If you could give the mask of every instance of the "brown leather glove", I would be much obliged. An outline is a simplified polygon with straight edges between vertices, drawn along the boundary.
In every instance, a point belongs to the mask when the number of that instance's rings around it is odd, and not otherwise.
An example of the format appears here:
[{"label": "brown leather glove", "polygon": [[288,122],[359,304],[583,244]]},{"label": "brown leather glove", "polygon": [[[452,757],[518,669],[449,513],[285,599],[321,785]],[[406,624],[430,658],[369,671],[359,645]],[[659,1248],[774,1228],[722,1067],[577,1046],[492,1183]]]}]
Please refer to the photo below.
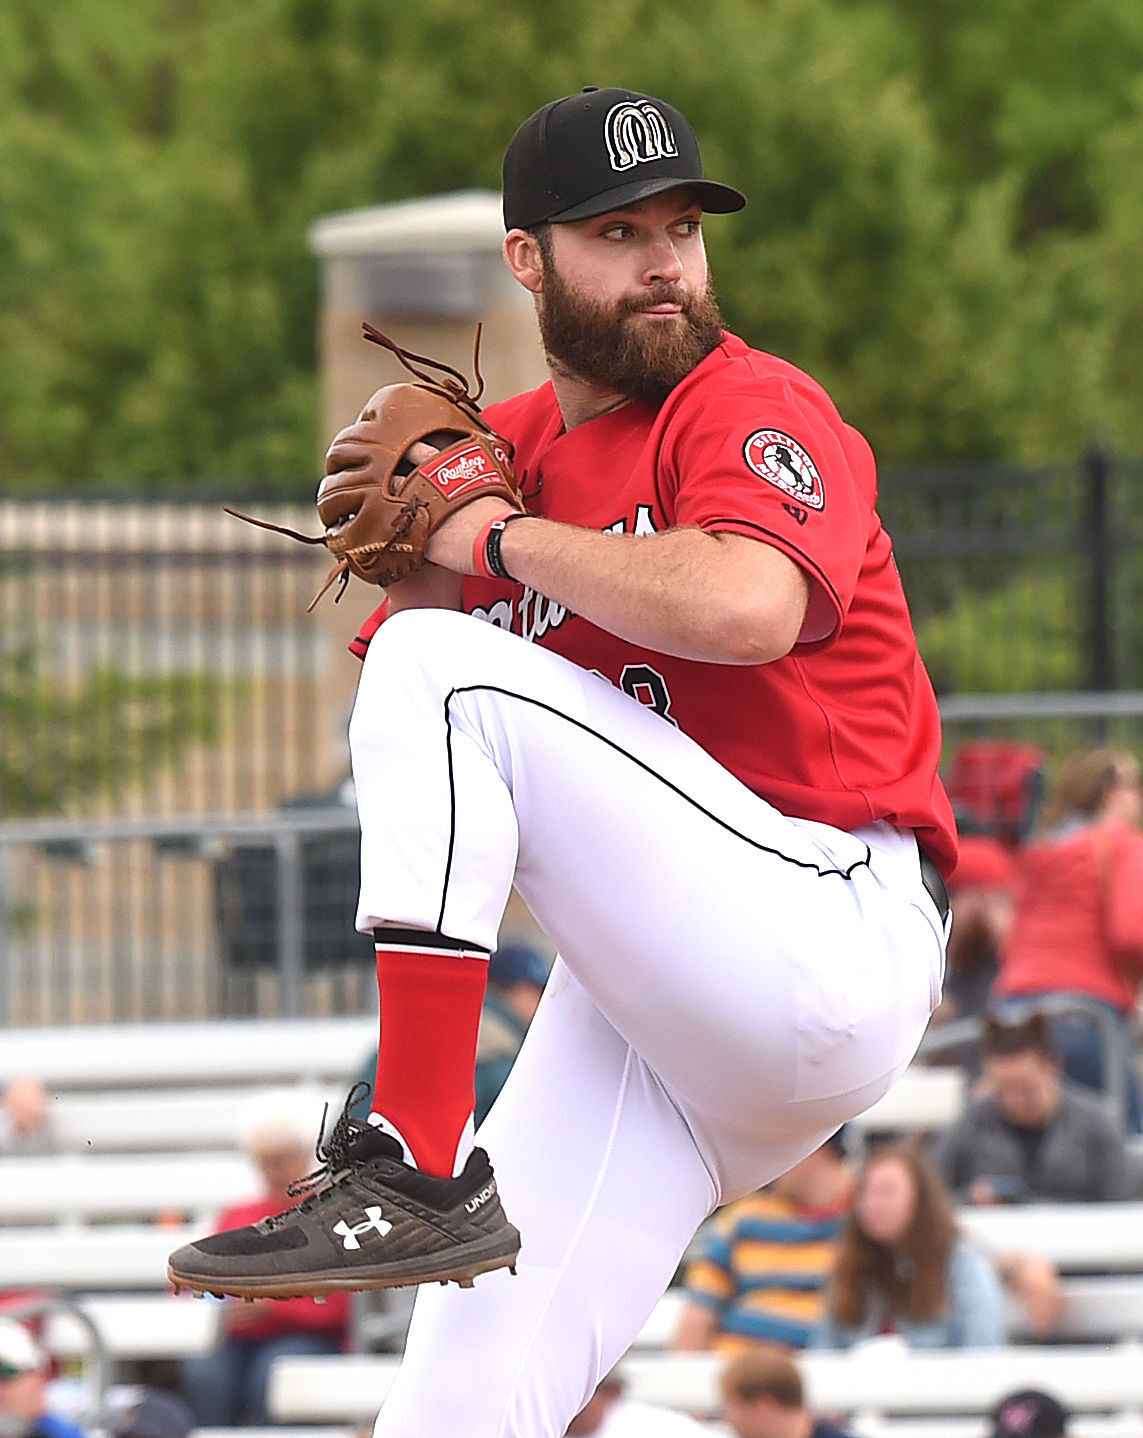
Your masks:
[{"label": "brown leather glove", "polygon": [[[502,497],[513,510],[524,508],[511,464],[510,447],[483,423],[474,405],[462,407],[444,390],[425,383],[404,383],[380,389],[368,401],[357,421],[337,434],[326,456],[326,475],[318,489],[317,509],[325,530],[325,543],[339,564],[367,582],[386,587],[422,566],[429,537],[449,516],[473,500],[487,496]],[[415,467],[405,456],[417,442],[445,448]]]},{"label": "brown leather glove", "polygon": [[[308,544],[325,544],[337,562],[310,606],[311,610],[334,581],[342,580],[340,596],[351,572],[371,584],[387,587],[424,565],[429,536],[453,513],[480,497],[499,496],[516,511],[525,509],[512,465],[512,447],[484,422],[477,401],[483,386],[479,373],[479,326],[474,361],[479,389],[471,395],[466,377],[450,366],[407,351],[367,323],[362,326],[365,338],[390,350],[417,379],[376,390],[356,421],[336,436],[327,453],[316,505],[325,533],[314,537],[227,508],[227,513]],[[439,372],[441,379],[425,372],[418,364]],[[426,457],[425,446],[437,452]]]}]

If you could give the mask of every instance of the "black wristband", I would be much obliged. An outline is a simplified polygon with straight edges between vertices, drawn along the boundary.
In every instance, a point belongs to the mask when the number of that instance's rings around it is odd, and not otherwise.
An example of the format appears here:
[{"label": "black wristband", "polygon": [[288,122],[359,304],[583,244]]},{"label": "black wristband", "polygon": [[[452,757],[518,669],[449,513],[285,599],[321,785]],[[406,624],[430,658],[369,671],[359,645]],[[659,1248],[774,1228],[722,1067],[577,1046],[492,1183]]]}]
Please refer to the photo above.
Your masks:
[{"label": "black wristband", "polygon": [[503,562],[501,548],[503,533],[507,525],[518,519],[534,517],[522,512],[515,512],[494,521],[490,528],[485,542],[484,557],[487,568],[494,577],[514,581],[514,577],[508,571]]}]

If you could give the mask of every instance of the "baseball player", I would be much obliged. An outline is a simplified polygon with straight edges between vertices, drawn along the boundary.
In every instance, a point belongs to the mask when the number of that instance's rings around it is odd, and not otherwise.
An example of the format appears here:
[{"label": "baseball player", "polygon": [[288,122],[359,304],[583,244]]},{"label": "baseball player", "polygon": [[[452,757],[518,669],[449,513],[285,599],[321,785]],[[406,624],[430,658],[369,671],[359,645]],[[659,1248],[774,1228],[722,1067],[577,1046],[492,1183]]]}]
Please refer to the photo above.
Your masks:
[{"label": "baseball player", "polygon": [[[875,514],[876,472],[870,448],[809,376],[722,330],[703,245],[703,215],[741,209],[739,191],[704,178],[695,133],[671,104],[625,89],[590,89],[547,105],[522,124],[504,155],[505,261],[534,299],[551,378],[541,389],[487,408],[485,419],[510,444],[527,511],[484,495],[444,520],[428,538],[428,564],[394,585],[355,646],[365,659],[349,735],[363,838],[358,926],[376,937],[382,1032],[370,1123],[342,1115],[308,1197],[281,1217],[187,1246],[171,1259],[175,1282],[214,1292],[280,1295],[442,1280],[419,1292],[401,1371],[379,1417],[376,1438],[548,1438],[561,1434],[642,1326],[700,1222],[717,1206],[770,1182],[888,1090],[910,1061],[940,992],[955,826],[938,777],[939,713],[917,650],[889,540]],[[474,1146],[472,1072],[488,960],[513,883],[560,953],[522,1052]],[[328,471],[371,465],[365,413],[330,448]],[[437,450],[420,442],[408,462],[424,468]]]}]

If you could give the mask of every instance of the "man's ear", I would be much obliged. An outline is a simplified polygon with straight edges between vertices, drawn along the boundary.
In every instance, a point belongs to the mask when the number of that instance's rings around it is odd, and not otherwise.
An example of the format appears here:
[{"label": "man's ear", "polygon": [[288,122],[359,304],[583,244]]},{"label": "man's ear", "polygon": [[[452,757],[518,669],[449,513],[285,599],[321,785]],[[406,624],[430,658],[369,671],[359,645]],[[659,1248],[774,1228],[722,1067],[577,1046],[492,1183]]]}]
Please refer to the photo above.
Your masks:
[{"label": "man's ear", "polygon": [[506,235],[504,243],[504,255],[509,268],[518,282],[533,294],[539,294],[543,285],[543,263],[539,242],[535,236],[521,229],[513,229]]}]

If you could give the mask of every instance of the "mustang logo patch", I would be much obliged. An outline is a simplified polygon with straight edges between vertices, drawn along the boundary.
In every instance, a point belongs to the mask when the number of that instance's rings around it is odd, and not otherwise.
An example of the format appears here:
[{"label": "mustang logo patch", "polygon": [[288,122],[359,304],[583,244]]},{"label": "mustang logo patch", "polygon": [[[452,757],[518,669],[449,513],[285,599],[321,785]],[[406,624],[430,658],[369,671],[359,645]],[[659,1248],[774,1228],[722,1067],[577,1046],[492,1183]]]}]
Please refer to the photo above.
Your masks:
[{"label": "mustang logo patch", "polygon": [[824,487],[819,473],[809,454],[791,437],[780,431],[766,429],[755,431],[746,440],[743,449],[744,458],[752,471],[801,504],[820,511],[825,505]]}]

